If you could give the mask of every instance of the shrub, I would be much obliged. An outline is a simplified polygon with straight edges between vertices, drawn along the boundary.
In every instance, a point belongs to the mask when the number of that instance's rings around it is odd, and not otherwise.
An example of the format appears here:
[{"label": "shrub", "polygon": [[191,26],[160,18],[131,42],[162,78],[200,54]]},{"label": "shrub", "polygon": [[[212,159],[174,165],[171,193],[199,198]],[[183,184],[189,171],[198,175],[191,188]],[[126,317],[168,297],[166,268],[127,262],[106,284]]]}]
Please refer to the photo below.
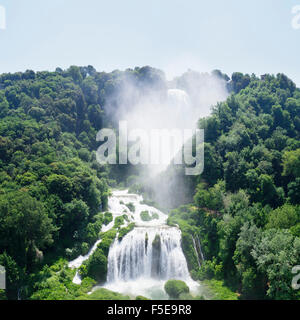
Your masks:
[{"label": "shrub", "polygon": [[205,289],[208,290],[207,295],[209,296],[209,300],[238,300],[238,295],[230,289],[224,285],[224,282],[220,280],[210,279],[212,280],[205,280],[205,281],[201,283],[203,284]]},{"label": "shrub", "polygon": [[182,294],[188,294],[189,292],[189,288],[184,281],[178,280],[170,280],[166,282],[164,288],[169,297],[172,298],[178,299]]},{"label": "shrub", "polygon": [[131,203],[126,204],[126,205],[130,211],[134,213],[135,212],[135,208],[134,204],[130,202]]},{"label": "shrub", "polygon": [[159,215],[157,213],[153,213],[152,216],[152,220],[157,219],[159,219]]},{"label": "shrub", "polygon": [[181,293],[179,296],[179,300],[194,300],[193,296],[189,293],[183,292],[185,293]]},{"label": "shrub", "polygon": [[108,212],[105,212],[104,217],[103,223],[104,225],[108,225],[113,219],[112,213]]},{"label": "shrub", "polygon": [[159,215],[156,213],[152,213],[152,215],[149,214],[149,211],[142,211],[140,214],[140,216],[143,222],[144,221],[151,221],[155,219],[159,219]]},{"label": "shrub", "polygon": [[191,234],[187,232],[182,232],[182,246],[183,252],[187,261],[187,266],[188,264],[189,271],[195,270],[197,271],[199,267],[196,254],[194,247],[193,238]]},{"label": "shrub", "polygon": [[117,229],[121,227],[120,226],[124,224],[124,218],[123,216],[119,216],[115,218],[114,227],[115,228]]},{"label": "shrub", "polygon": [[135,300],[151,300],[145,297],[140,295],[141,296],[137,296]]},{"label": "shrub", "polygon": [[215,258],[214,257],[213,261],[207,260],[203,261],[203,262],[199,271],[197,274],[197,278],[200,280],[210,279],[214,278],[218,280],[221,280],[223,277],[223,272],[222,264],[217,264],[217,262]]},{"label": "shrub", "polygon": [[84,242],[81,244],[81,253],[82,255],[86,255],[87,254],[89,250],[89,246],[88,243]]},{"label": "shrub", "polygon": [[102,228],[102,224],[101,220],[97,220],[93,223],[89,223],[84,231],[84,237],[88,243],[89,244],[91,245],[93,243],[99,238],[99,232],[100,232]]},{"label": "shrub", "polygon": [[142,220],[143,221],[147,221],[147,222],[152,220],[150,215],[148,211],[142,211],[140,214],[140,216]]},{"label": "shrub", "polygon": [[83,264],[80,268],[80,273],[83,278],[85,277],[89,277],[97,281],[104,281],[106,280],[107,270],[107,258],[103,251],[98,247],[91,257],[86,261]]},{"label": "shrub", "polygon": [[135,223],[132,223],[127,226],[127,227],[120,229],[118,237],[118,240],[121,241],[125,235],[126,235],[131,231],[134,229],[135,225]]},{"label": "shrub", "polygon": [[[159,234],[156,234],[156,235],[152,243],[152,246],[156,249],[160,249],[161,247],[161,238]],[[146,234],[146,240],[148,240],[148,234]]]},{"label": "shrub", "polygon": [[268,222],[266,226],[267,229],[275,228],[278,229],[288,229],[294,226],[298,223],[300,222],[300,213],[299,215],[300,210],[295,206],[293,206],[289,204],[286,204],[274,210],[269,214],[268,218]]},{"label": "shrub", "polygon": [[102,241],[98,246],[98,248],[101,248],[106,256],[108,256],[109,250],[111,244],[114,240],[116,236],[117,231],[116,229],[112,229],[106,232],[101,234]]},{"label": "shrub", "polygon": [[89,295],[83,295],[77,298],[76,300],[130,300],[130,298],[129,296],[125,296],[119,293],[111,291],[107,289],[103,288],[96,290]]}]

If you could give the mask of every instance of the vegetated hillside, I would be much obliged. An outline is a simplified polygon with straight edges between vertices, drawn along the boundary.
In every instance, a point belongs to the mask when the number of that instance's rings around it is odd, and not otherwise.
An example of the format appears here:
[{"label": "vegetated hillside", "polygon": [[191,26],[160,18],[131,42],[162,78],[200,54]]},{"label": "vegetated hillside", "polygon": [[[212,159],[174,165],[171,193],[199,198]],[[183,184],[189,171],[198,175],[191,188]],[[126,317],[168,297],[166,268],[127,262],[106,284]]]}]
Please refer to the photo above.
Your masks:
[{"label": "vegetated hillside", "polygon": [[[114,106],[112,97],[116,96],[123,80],[129,78],[142,88],[159,82],[162,73],[149,67],[129,69],[124,72],[99,73],[92,67],[79,67],[73,66],[64,71],[59,68],[54,72],[38,72],[28,71],[24,73],[6,74],[0,75],[0,264],[5,266],[7,274],[7,291],[1,293],[3,298],[15,299],[19,296],[23,299],[30,297],[39,284],[49,278],[61,263],[56,264],[52,270],[47,267],[59,259],[72,259],[87,252],[91,245],[98,237],[104,218],[100,211],[105,210],[107,206],[108,184],[113,182],[108,179],[110,168],[106,166],[100,166],[96,160],[95,153],[97,148],[96,135],[101,128],[111,126],[113,110],[103,110],[107,98],[111,99],[110,108]],[[53,280],[44,284],[44,288],[48,288],[49,297],[56,298],[63,297],[60,292],[66,292],[66,287],[59,291],[60,282],[50,290]],[[58,292],[56,297],[54,291]]]},{"label": "vegetated hillside", "polygon": [[[190,187],[188,192],[195,197],[193,204],[180,207],[172,212],[169,219],[169,224],[178,223],[183,231],[183,247],[194,279],[225,279],[225,283],[241,294],[242,299],[264,298],[271,299],[300,299],[300,292],[292,289],[292,268],[300,263],[300,91],[291,80],[281,73],[276,76],[266,75],[259,78],[237,73],[232,76],[232,94],[226,101],[215,106],[211,117],[199,120],[199,127],[205,129],[205,166],[203,174],[197,177],[184,177],[183,169],[171,168],[162,179],[166,184],[172,177],[174,182],[178,182],[174,176],[181,177],[181,183]],[[199,269],[193,245],[193,236],[200,239],[205,260]],[[176,195],[176,183],[169,185],[169,195]]]},{"label": "vegetated hillside", "polygon": [[[123,72],[99,73],[92,67],[73,67],[65,71],[58,69],[54,72],[32,72],[0,75],[0,264],[7,268],[7,290],[0,292],[1,298],[66,299],[87,298],[86,294],[95,282],[86,276],[81,286],[71,283],[74,272],[66,267],[65,261],[87,252],[91,244],[98,238],[100,229],[106,218],[100,211],[107,208],[108,185],[115,185],[114,179],[130,182],[130,174],[140,172],[131,166],[100,166],[95,159],[96,133],[103,127],[112,127],[118,119],[118,95],[128,78],[140,90],[167,90],[167,83],[161,71],[148,67],[129,69]],[[266,75],[260,79],[236,73],[230,78],[217,72],[218,76],[227,81],[228,89],[233,92],[226,102],[215,106],[212,116],[199,121],[199,126],[205,129],[205,170],[200,177],[181,177],[180,183],[190,187],[187,192],[191,199],[196,192],[194,203],[174,210],[169,219],[169,223],[178,223],[183,231],[183,247],[193,277],[199,279],[215,278],[222,279],[240,293],[242,298],[297,298],[300,294],[291,288],[291,267],[300,263],[299,216],[300,183],[299,164],[300,93],[293,83],[283,75],[273,76]],[[192,236],[199,237],[206,260],[200,270],[194,250]],[[180,193],[186,188],[179,188],[179,184],[168,183],[169,197],[180,200]],[[86,268],[87,275],[94,274],[88,267],[94,265],[92,259]],[[167,172],[175,180],[179,170]],[[178,83],[184,89],[185,74]]]}]

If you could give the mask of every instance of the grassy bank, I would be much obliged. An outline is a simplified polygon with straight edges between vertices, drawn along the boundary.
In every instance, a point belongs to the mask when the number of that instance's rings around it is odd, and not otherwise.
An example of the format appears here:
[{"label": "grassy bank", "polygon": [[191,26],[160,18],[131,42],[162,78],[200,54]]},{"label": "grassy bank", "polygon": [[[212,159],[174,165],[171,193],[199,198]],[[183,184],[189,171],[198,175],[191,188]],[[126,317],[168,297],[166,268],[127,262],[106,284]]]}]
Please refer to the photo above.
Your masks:
[{"label": "grassy bank", "polygon": [[223,281],[219,280],[212,279],[210,280],[205,280],[201,282],[203,287],[203,293],[205,297],[206,300],[238,300],[238,294],[234,292],[230,289],[224,285]]}]

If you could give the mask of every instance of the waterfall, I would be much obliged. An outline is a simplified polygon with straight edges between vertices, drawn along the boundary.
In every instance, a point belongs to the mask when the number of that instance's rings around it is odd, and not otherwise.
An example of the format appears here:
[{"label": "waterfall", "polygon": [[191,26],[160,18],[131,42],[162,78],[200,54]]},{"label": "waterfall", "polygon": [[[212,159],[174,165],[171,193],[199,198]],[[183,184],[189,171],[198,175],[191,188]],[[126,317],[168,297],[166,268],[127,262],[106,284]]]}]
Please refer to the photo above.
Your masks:
[{"label": "waterfall", "polygon": [[196,245],[195,239],[196,238],[192,237],[193,242],[193,246],[195,251],[198,264],[199,267],[201,267],[201,264],[199,255]]},{"label": "waterfall", "polygon": [[196,255],[199,268],[200,266],[201,268],[201,261],[204,261],[204,256],[203,254],[201,245],[200,240],[197,234],[196,236],[196,242],[194,237],[192,237],[193,241],[193,245]]},{"label": "waterfall", "polygon": [[181,233],[178,229],[165,226],[155,228],[153,227],[140,227],[136,228],[122,239],[121,243],[116,239],[110,250],[108,260],[108,282],[124,281],[135,280],[141,278],[151,278],[163,280],[172,279],[176,279],[189,280],[189,274],[186,261],[181,248]]},{"label": "waterfall", "polygon": [[200,254],[202,262],[203,261],[205,260],[202,249],[200,240],[198,236],[199,235],[196,235],[197,245],[198,243],[198,247]]},{"label": "waterfall", "polygon": [[[168,216],[159,210],[151,206],[144,204],[142,196],[131,194],[126,191],[114,191],[112,195],[109,199],[109,211],[115,216],[119,215],[127,209],[129,222],[135,222],[135,228],[130,232],[120,241],[116,238],[110,248],[108,258],[108,266],[107,281],[104,287],[108,289],[126,294],[136,295],[140,294],[155,299],[166,299],[167,297],[163,288],[166,281],[170,279],[176,279],[185,281],[190,288],[191,292],[198,292],[199,288],[198,283],[192,280],[189,274],[186,260],[181,247],[181,230],[177,227],[171,227],[166,224]],[[155,214],[155,219],[148,221],[143,221],[140,214],[144,211],[148,211],[150,215]],[[126,205],[130,203],[134,205],[134,210],[130,211]]]},{"label": "waterfall", "polygon": [[[170,279],[176,279],[185,281],[190,288],[191,292],[198,292],[199,284],[191,279],[188,269],[186,260],[181,247],[181,230],[177,227],[171,227],[166,224],[168,216],[159,210],[151,206],[144,204],[142,196],[134,194],[129,194],[127,190],[118,190],[113,192],[108,201],[108,208],[113,216],[113,220],[108,226],[103,226],[102,231],[104,232],[113,227],[115,218],[122,215],[126,214],[129,220],[122,227],[134,222],[136,227],[120,240],[116,237],[109,250],[108,259],[108,264],[107,281],[102,287],[118,292],[135,296],[142,295],[155,299],[166,299],[167,297],[163,288],[166,281]],[[69,263],[69,266],[79,268],[82,262],[88,258],[94,251],[101,240],[98,240],[87,255],[83,257],[81,256]],[[148,221],[143,221],[141,213],[147,211],[152,220]],[[80,284],[80,278],[77,272],[73,282]],[[93,290],[98,289],[97,285]]]}]

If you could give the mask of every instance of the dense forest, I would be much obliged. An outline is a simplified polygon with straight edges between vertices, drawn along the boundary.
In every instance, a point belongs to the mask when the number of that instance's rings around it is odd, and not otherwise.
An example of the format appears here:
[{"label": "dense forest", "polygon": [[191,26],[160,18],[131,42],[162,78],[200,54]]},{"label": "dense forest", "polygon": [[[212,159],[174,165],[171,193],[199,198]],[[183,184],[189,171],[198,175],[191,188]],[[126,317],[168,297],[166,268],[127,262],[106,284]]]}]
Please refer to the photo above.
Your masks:
[{"label": "dense forest", "polygon": [[[16,299],[73,299],[87,292],[97,279],[88,278],[80,287],[72,283],[74,272],[66,267],[66,261],[76,258],[79,254],[86,254],[93,243],[98,239],[101,228],[109,218],[103,213],[107,207],[107,198],[109,194],[109,186],[117,184],[110,177],[119,176],[120,170],[100,165],[96,160],[97,143],[95,134],[103,127],[111,127],[114,123],[118,93],[128,78],[142,90],[157,90],[164,81],[162,72],[149,67],[129,69],[124,72],[98,73],[92,66],[84,67],[71,66],[67,71],[57,68],[55,72],[34,72],[30,70],[23,73],[5,74],[0,75],[0,265],[5,267],[7,276],[5,292],[0,290],[1,298]],[[104,110],[105,101],[109,101],[109,109]]]},{"label": "dense forest", "polygon": [[[73,66],[66,70],[57,68],[55,72],[27,72],[0,75],[0,264],[6,267],[8,288],[0,293],[2,299],[87,299],[86,294],[95,283],[105,277],[108,249],[120,226],[116,222],[115,229],[106,235],[101,248],[82,270],[84,278],[82,286],[71,283],[75,272],[66,267],[66,262],[86,253],[99,236],[102,225],[108,223],[109,215],[105,214],[110,188],[119,184],[154,197],[153,185],[132,184],[138,176],[139,170],[129,165],[103,166],[96,161],[97,140],[96,135],[101,128],[115,127],[118,111],[118,95],[128,78],[141,93],[151,91],[166,92],[168,84],[162,71],[147,67],[130,69],[108,73],[96,71],[92,66],[84,67]],[[196,280],[220,279],[243,299],[300,299],[300,293],[291,287],[292,267],[300,263],[300,90],[283,74],[258,76],[235,73],[230,77],[214,70],[213,75],[225,82],[230,94],[227,100],[214,106],[210,117],[199,119],[198,126],[205,129],[205,170],[199,177],[185,177],[180,167],[171,167],[158,178],[169,185],[167,196],[178,200],[172,207],[168,221],[169,225],[178,224],[182,231],[182,245],[192,277]],[[193,237],[199,237],[204,257],[200,268],[192,244]],[[176,80],[176,86],[187,91],[186,78],[197,75],[202,82],[201,74],[190,71]],[[107,291],[95,295],[94,299],[127,298]],[[179,196],[178,180],[186,187],[188,197]],[[103,269],[103,275],[94,272],[95,267]]]}]

